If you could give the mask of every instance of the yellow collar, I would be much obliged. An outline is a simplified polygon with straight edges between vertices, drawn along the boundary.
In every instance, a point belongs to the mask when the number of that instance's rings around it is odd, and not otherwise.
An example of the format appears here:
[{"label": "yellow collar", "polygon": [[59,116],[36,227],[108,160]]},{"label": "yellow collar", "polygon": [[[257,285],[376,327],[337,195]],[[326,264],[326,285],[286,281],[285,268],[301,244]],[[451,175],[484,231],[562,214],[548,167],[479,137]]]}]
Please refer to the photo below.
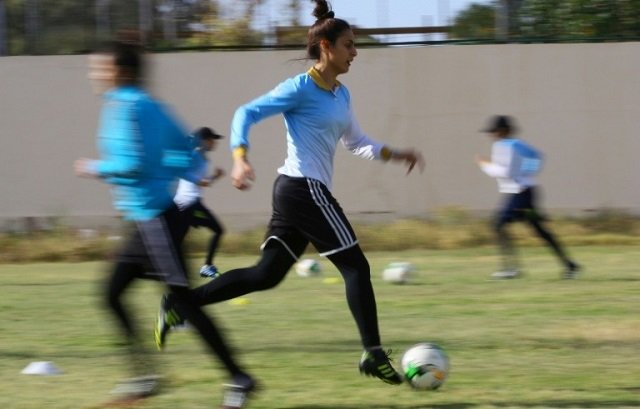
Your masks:
[{"label": "yellow collar", "polygon": [[338,81],[336,81],[336,85],[333,87],[327,84],[321,75],[319,71],[312,66],[307,72],[307,73],[312,79],[317,86],[324,90],[332,92],[338,87],[342,84]]}]

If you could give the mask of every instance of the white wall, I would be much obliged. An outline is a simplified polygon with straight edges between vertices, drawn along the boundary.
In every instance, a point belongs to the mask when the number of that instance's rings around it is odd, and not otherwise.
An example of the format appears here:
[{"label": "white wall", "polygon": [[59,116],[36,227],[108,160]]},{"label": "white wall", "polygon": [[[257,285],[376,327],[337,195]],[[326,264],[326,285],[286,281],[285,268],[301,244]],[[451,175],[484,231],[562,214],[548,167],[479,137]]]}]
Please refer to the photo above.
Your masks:
[{"label": "white wall", "polygon": [[[502,113],[516,116],[524,137],[546,153],[546,166],[541,180],[544,190],[544,207],[552,211],[578,212],[606,207],[640,212],[639,169],[640,131],[640,43],[613,43],[609,44],[492,45],[385,48],[360,50],[350,73],[339,78],[349,87],[358,121],[371,136],[397,147],[412,146],[422,149],[427,163],[425,173],[406,176],[400,166],[364,161],[339,150],[334,181],[334,193],[349,214],[384,212],[394,217],[422,215],[450,204],[478,211],[492,210],[498,199],[495,183],[479,171],[472,160],[476,153],[489,154],[490,140],[479,131],[491,114]],[[95,156],[94,134],[100,102],[93,94],[86,78],[86,56],[0,57],[0,218],[53,215],[64,216],[113,216],[107,187],[94,181],[78,179],[72,173],[72,161],[79,156]],[[191,128],[207,125],[226,135],[235,108],[309,66],[301,51],[211,52],[154,55],[152,90],[170,104]],[[270,211],[271,183],[284,156],[284,129],[281,117],[272,118],[253,128],[251,158],[257,169],[258,180],[251,192],[238,192],[225,180],[208,189],[205,199],[223,219],[263,224]],[[227,169],[231,162],[225,140],[212,158]]]}]

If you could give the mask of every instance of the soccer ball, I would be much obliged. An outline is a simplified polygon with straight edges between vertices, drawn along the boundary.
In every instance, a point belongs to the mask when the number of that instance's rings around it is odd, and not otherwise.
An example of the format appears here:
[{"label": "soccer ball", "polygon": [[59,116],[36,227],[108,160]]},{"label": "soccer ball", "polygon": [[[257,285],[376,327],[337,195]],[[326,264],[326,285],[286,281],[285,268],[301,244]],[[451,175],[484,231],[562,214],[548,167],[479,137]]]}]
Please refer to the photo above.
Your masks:
[{"label": "soccer ball", "polygon": [[403,284],[407,282],[414,269],[413,265],[408,262],[393,262],[388,265],[383,272],[383,280],[390,283],[397,284]]},{"label": "soccer ball", "polygon": [[443,349],[432,343],[419,343],[409,348],[403,355],[401,359],[401,365],[404,377],[413,388],[423,390],[433,390],[437,389],[444,383],[448,376],[449,370],[449,360]]},{"label": "soccer ball", "polygon": [[295,266],[295,270],[298,275],[302,277],[307,277],[316,276],[320,274],[321,270],[321,266],[316,260],[312,259],[303,259],[297,262]]}]

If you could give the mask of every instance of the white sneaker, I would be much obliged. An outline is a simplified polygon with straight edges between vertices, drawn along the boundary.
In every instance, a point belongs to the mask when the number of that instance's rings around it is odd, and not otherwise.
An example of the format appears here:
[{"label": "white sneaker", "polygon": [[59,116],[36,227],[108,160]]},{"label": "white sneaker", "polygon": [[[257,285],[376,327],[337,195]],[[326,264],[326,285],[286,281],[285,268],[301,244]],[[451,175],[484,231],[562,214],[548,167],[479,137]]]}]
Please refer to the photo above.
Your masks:
[{"label": "white sneaker", "polygon": [[120,395],[124,400],[141,399],[157,394],[161,378],[156,375],[148,375],[127,379],[118,384],[111,392],[113,394]]},{"label": "white sneaker", "polygon": [[516,278],[520,276],[520,272],[517,270],[507,270],[503,271],[499,271],[492,273],[492,277],[496,279],[511,279]]},{"label": "white sneaker", "polygon": [[248,375],[244,374],[239,374],[234,377],[234,384],[224,384],[225,388],[223,402],[220,409],[241,409],[245,407],[245,404],[250,394],[255,391],[258,387],[255,380]]}]

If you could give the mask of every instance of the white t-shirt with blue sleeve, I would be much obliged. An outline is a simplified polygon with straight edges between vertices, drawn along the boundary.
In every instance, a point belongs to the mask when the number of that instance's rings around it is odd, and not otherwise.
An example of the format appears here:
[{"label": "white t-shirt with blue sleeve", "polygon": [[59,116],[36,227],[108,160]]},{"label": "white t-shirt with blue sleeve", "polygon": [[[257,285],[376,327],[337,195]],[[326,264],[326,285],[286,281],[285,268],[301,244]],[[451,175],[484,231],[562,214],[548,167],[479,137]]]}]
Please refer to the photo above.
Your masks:
[{"label": "white t-shirt with blue sleeve", "polygon": [[537,184],[535,177],[541,169],[542,163],[542,155],[531,146],[516,138],[505,138],[492,143],[491,163],[485,163],[481,165],[481,169],[490,176],[496,178],[500,192],[512,194],[521,192],[528,188]]},{"label": "white t-shirt with blue sleeve", "polygon": [[178,185],[174,199],[174,201],[181,211],[183,210],[197,201],[202,195],[202,187],[197,183],[199,182],[207,177],[209,162],[203,152],[199,149],[195,149],[192,154],[192,165],[185,177],[180,179]]}]

